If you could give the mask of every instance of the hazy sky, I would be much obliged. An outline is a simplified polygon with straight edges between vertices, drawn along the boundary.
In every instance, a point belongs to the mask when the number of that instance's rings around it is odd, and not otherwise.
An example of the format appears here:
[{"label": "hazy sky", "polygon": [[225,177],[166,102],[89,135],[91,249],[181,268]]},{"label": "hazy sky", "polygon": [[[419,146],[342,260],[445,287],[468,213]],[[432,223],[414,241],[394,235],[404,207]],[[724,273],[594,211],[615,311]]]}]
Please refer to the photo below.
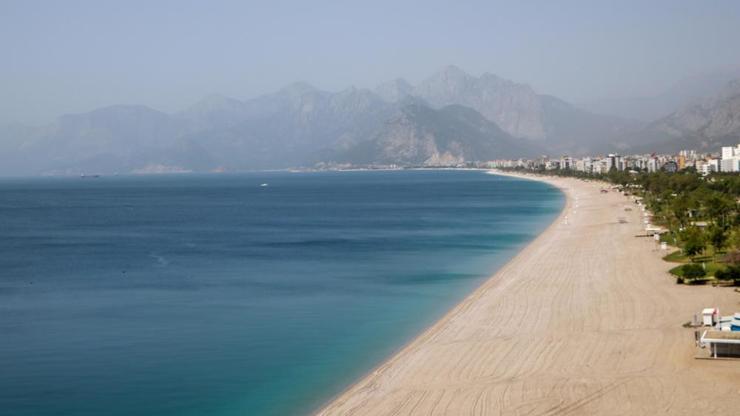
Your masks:
[{"label": "hazy sky", "polygon": [[530,83],[536,90],[576,102],[595,98],[653,94],[684,77],[703,72],[740,66],[740,1],[544,1],[540,2],[448,1],[245,1],[65,1],[0,0],[0,121],[47,122],[62,113],[79,112],[110,104],[145,104],[164,111],[177,111],[213,91],[241,99],[268,92],[300,79],[324,89],[337,90],[351,86],[370,87],[382,81],[402,76],[414,83],[447,64],[454,64],[473,74],[491,72],[516,81]]}]

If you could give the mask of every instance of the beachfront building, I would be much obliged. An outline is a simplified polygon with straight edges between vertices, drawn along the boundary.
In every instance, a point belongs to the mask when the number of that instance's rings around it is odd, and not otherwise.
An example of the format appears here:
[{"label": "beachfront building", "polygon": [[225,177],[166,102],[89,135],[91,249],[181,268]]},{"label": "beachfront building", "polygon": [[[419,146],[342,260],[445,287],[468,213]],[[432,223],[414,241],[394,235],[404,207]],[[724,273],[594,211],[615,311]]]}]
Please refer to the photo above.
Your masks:
[{"label": "beachfront building", "polygon": [[617,154],[609,154],[604,160],[606,164],[606,172],[609,172],[613,168],[619,170],[624,170],[624,165],[623,160],[621,156]]},{"label": "beachfront building", "polygon": [[740,158],[731,158],[729,159],[722,159],[721,162],[721,171],[724,172],[740,172]]},{"label": "beachfront building", "polygon": [[660,168],[660,166],[656,157],[651,157],[647,162],[647,168],[648,172],[652,173],[657,172]]},{"label": "beachfront building", "polygon": [[701,175],[706,176],[715,171],[714,167],[709,163],[705,161],[699,161],[695,162],[695,168]]},{"label": "beachfront building", "polygon": [[567,156],[565,156],[560,159],[560,164],[559,162],[560,169],[569,170],[571,170],[575,168],[575,167],[573,163],[573,159]]},{"label": "beachfront building", "polygon": [[707,160],[707,163],[710,165],[713,172],[719,172],[720,170],[720,160],[716,158],[712,158]]},{"label": "beachfront building", "polygon": [[735,146],[728,146],[722,147],[721,152],[721,172],[740,172],[740,144],[739,144]]},{"label": "beachfront building", "polygon": [[545,162],[545,170],[556,170],[560,169],[560,165],[559,161],[549,160]]},{"label": "beachfront building", "polygon": [[698,159],[697,154],[695,150],[682,150],[679,152],[679,156],[683,157],[686,161],[689,164],[694,161]]},{"label": "beachfront building", "polygon": [[554,159],[545,156],[535,159],[499,160],[479,163],[479,167],[500,168],[513,168],[535,170],[565,170],[576,171],[591,174],[607,174],[612,170],[636,172],[645,171],[652,173],[662,171],[671,173],[694,167],[698,173],[706,176],[714,172],[740,172],[740,144],[736,146],[723,147],[718,154],[698,153],[694,150],[682,150],[677,154],[673,155],[663,154],[649,154],[629,155],[609,154],[605,156],[588,156],[579,158],[565,155]]},{"label": "beachfront building", "polygon": [[704,331],[700,339],[701,345],[708,346],[710,355],[711,358],[734,357],[740,357],[740,331],[731,331],[709,330],[708,331]]},{"label": "beachfront building", "polygon": [[730,357],[740,357],[740,312],[729,316],[720,316],[718,308],[705,308],[702,312],[702,318],[701,325],[713,327],[711,329],[704,331],[699,338],[699,345],[703,348],[709,347],[709,354],[710,358]]}]

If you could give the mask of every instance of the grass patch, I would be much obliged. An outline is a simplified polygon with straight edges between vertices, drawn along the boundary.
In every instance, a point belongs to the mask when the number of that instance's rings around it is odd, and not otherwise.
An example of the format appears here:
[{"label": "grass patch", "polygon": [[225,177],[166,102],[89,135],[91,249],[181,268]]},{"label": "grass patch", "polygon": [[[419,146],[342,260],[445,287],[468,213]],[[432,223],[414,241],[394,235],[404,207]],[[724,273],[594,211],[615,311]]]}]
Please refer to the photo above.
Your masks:
[{"label": "grass patch", "polygon": [[[704,268],[706,276],[714,276],[717,271],[725,269],[726,266],[722,264],[714,262],[706,262]],[[675,276],[685,277],[684,274],[685,269],[683,265],[692,264],[692,263],[684,263],[669,270],[669,272]],[[693,263],[698,265],[701,266],[701,263]]]},{"label": "grass patch", "polygon": [[[718,282],[714,275],[720,270],[724,270],[726,266],[722,264],[712,261],[704,263],[703,268],[701,263],[683,263],[669,270],[672,275],[676,276],[676,284],[698,285],[702,285],[710,283],[715,284]],[[704,272],[704,276],[697,276],[696,269],[701,267]]]},{"label": "grass patch", "polygon": [[679,263],[686,263],[690,262],[690,259],[686,256],[685,256],[681,250],[677,250],[663,257],[663,260],[668,262]]}]

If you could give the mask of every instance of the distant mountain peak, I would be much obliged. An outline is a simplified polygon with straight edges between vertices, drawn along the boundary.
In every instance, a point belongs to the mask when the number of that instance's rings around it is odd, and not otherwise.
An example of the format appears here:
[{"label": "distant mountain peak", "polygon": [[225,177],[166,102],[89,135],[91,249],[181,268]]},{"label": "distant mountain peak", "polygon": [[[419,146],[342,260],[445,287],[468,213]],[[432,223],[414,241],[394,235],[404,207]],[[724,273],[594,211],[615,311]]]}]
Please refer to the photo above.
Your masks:
[{"label": "distant mountain peak", "polygon": [[147,118],[166,119],[169,115],[160,111],[144,105],[140,105],[118,104],[97,108],[91,111],[83,113],[64,114],[57,119],[57,122],[66,123],[76,123],[82,120],[123,120],[128,119],[134,121],[141,120],[145,117]]},{"label": "distant mountain peak", "polygon": [[485,72],[479,77],[482,79],[492,80],[508,82],[514,83],[513,82],[500,77],[497,75],[489,72]]},{"label": "distant mountain peak", "polygon": [[210,93],[204,97],[198,102],[203,103],[227,103],[242,102],[234,98],[218,93]]},{"label": "distant mountain peak", "polygon": [[154,112],[159,113],[161,112],[150,107],[144,105],[134,104],[117,104],[101,107],[93,110],[89,113],[104,113],[127,112]]},{"label": "distant mountain peak", "polygon": [[186,109],[185,112],[200,111],[216,111],[243,105],[242,101],[217,93],[212,93],[207,95],[193,105]]},{"label": "distant mountain peak", "polygon": [[288,85],[282,88],[278,93],[284,93],[294,95],[299,95],[307,93],[316,92],[320,91],[315,87],[309,83],[302,81],[298,81],[300,82],[295,82]]},{"label": "distant mountain peak", "polygon": [[375,93],[388,102],[397,102],[411,95],[413,91],[413,86],[403,78],[396,78],[396,79],[383,83],[375,88]]},{"label": "distant mountain peak", "polygon": [[444,67],[439,71],[437,73],[438,77],[440,75],[449,78],[467,78],[472,76],[470,75],[459,67],[451,64]]},{"label": "distant mountain peak", "polygon": [[529,86],[511,82],[490,74],[485,74],[479,78],[469,75],[456,66],[447,66],[418,85],[414,91],[415,95],[422,97],[435,107],[441,107],[452,104],[457,104],[470,107],[478,111],[489,120],[497,124],[508,133],[514,136],[533,139],[544,139],[546,135],[541,113],[542,109],[537,95]]},{"label": "distant mountain peak", "polygon": [[405,79],[400,77],[388,82],[399,87],[405,88],[409,88],[410,89],[414,87]]}]

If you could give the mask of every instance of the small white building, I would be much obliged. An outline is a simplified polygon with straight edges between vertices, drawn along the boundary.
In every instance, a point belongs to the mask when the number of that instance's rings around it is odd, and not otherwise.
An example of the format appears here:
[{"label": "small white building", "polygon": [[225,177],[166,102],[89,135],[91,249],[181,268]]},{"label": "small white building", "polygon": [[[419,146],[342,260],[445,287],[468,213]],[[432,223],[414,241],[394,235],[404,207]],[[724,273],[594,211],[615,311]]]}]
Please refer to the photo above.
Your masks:
[{"label": "small white building", "polygon": [[718,308],[706,308],[702,310],[702,326],[714,326],[718,322],[719,316],[719,312]]}]

